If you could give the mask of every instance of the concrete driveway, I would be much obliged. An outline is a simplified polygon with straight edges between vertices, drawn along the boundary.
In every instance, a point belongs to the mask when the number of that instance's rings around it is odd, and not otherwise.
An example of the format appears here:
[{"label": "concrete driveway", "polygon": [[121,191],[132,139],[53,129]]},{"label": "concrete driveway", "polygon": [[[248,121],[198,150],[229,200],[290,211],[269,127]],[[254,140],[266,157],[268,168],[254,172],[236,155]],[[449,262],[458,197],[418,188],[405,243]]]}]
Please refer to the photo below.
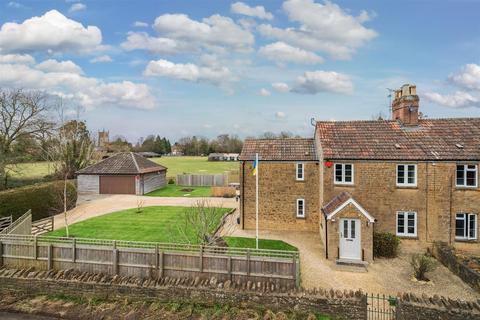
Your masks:
[{"label": "concrete driveway", "polygon": [[[234,198],[213,198],[215,197],[203,198],[173,197],[154,197],[146,196],[124,195],[104,195],[80,200],[77,207],[67,212],[68,223],[71,224],[94,217],[118,211],[137,207],[138,202],[143,202],[143,207],[152,206],[192,206],[200,200],[207,199],[212,206],[217,206],[227,208],[237,208],[238,204]],[[65,227],[64,217],[63,213],[54,217],[54,230]]]}]

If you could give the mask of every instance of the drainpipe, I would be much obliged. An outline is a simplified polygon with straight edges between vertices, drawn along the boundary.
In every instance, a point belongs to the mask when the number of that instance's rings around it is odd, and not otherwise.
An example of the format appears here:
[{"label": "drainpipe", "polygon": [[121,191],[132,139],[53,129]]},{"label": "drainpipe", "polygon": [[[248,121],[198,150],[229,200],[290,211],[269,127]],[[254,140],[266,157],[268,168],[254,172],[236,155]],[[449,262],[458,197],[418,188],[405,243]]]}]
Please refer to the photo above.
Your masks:
[{"label": "drainpipe", "polygon": [[242,161],[242,178],[241,189],[242,189],[240,197],[241,203],[241,219],[242,231],[244,228],[244,195],[245,171],[245,161]]},{"label": "drainpipe", "polygon": [[327,218],[324,214],[325,226],[325,249],[326,259],[328,259],[328,227]]},{"label": "drainpipe", "polygon": [[[428,167],[429,169],[429,164],[430,163],[426,162],[426,170],[425,189],[425,198],[426,196],[425,205],[425,239],[427,244],[428,242],[428,212],[428,199],[429,183],[428,185],[429,179],[429,172]],[[434,166],[434,163],[431,164]]]}]

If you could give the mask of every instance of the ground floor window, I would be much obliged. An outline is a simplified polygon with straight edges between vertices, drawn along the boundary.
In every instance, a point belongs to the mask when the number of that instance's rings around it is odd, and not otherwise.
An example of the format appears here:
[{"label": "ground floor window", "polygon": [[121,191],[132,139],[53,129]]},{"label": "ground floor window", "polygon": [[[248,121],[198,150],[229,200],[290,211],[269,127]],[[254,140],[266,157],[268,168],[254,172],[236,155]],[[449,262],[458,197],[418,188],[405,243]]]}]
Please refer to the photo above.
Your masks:
[{"label": "ground floor window", "polygon": [[401,211],[397,212],[397,235],[400,236],[409,236],[413,237],[417,236],[417,214],[416,212],[406,211]]},{"label": "ground floor window", "polygon": [[456,239],[467,240],[472,240],[477,239],[477,214],[459,213],[456,216],[456,234],[455,232]]},{"label": "ground floor window", "polygon": [[304,216],[305,218],[305,203],[304,199],[297,199],[297,217],[303,218]]}]

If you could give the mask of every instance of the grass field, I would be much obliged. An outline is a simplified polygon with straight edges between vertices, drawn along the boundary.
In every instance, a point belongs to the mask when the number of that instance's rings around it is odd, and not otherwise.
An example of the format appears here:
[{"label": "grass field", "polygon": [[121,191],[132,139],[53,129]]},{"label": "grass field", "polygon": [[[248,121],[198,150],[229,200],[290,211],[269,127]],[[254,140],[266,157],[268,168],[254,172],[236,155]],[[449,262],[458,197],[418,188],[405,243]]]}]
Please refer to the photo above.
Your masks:
[{"label": "grass field", "polygon": [[[164,187],[160,189],[155,190],[145,195],[148,195],[146,196],[161,197],[211,197],[211,187],[186,187],[168,184]],[[190,192],[186,190],[192,189]]]},{"label": "grass field", "polygon": [[[183,221],[181,217],[185,211],[186,207],[155,206],[143,208],[143,212],[138,214],[136,208],[120,211],[93,218],[76,223],[69,226],[70,236],[78,238],[87,238],[117,240],[138,241],[172,243],[196,243],[196,242],[191,230],[187,230],[188,237],[186,238],[182,231]],[[260,239],[259,244],[261,249],[286,250],[297,250],[297,248],[279,240],[272,240]],[[225,237],[226,242],[230,247],[251,248],[255,248],[255,238],[229,237]],[[67,235],[64,228],[45,234],[51,236],[65,237]],[[222,208],[216,218],[218,220],[216,226],[220,223],[221,218],[231,209],[226,208]]]},{"label": "grass field", "polygon": [[[181,215],[185,212],[185,207],[154,206],[143,208],[143,212],[138,214],[136,208],[116,212],[82,221],[74,224],[69,227],[70,235],[79,238],[86,238],[107,239],[136,241],[159,242],[196,243],[193,235],[187,229],[188,239],[181,233],[182,223]],[[46,234],[52,236],[66,236],[65,229],[60,229]],[[219,223],[223,215],[232,209],[222,208],[217,218]]]},{"label": "grass field", "polygon": [[168,168],[167,176],[172,177],[177,176],[175,175],[185,173],[206,174],[210,174],[223,173],[230,170],[239,170],[239,162],[227,162],[213,161],[209,162],[207,157],[202,157],[186,156],[184,157],[170,157],[152,158],[151,160],[160,164]]}]

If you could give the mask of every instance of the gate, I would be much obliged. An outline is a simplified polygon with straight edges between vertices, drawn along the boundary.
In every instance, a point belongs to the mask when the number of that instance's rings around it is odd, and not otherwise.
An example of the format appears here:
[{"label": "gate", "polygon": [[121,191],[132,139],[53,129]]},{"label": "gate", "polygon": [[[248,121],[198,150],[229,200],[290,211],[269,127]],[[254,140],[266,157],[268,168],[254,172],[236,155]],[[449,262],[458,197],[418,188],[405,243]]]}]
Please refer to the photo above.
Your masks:
[{"label": "gate", "polygon": [[396,308],[398,301],[396,297],[388,296],[378,294],[376,295],[372,294],[368,295],[367,293],[367,320],[396,320]]},{"label": "gate", "polygon": [[10,216],[6,217],[0,218],[0,232],[4,229],[11,225],[13,221],[12,220],[12,216]]}]

